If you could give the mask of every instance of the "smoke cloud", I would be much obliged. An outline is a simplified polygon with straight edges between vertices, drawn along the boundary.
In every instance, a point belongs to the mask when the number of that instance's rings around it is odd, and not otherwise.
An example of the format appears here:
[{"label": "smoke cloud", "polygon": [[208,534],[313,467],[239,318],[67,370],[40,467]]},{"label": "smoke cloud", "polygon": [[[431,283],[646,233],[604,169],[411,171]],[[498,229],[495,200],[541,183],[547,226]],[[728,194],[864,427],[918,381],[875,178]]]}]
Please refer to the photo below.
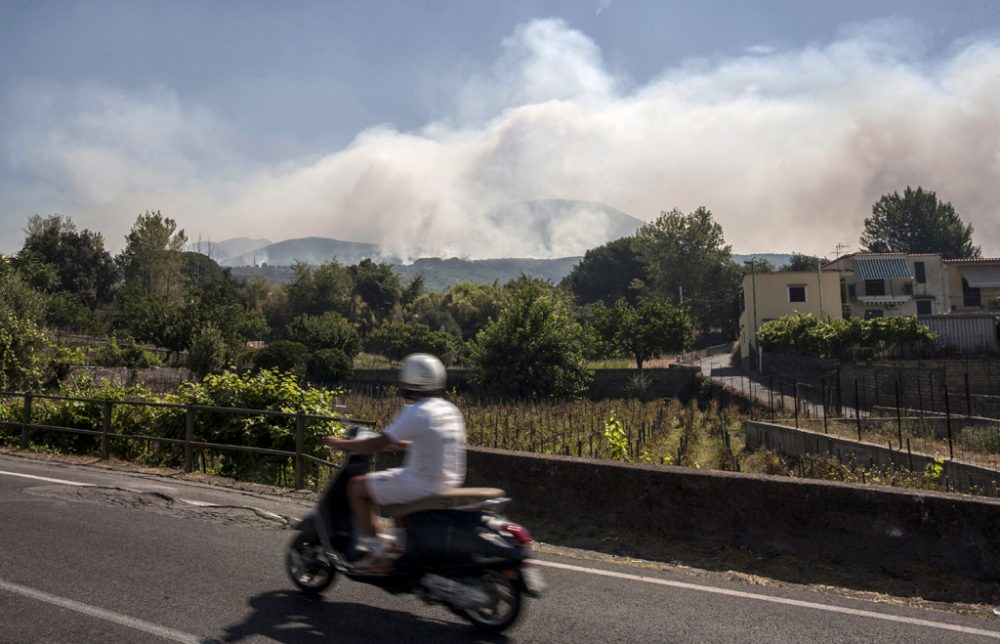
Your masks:
[{"label": "smoke cloud", "polygon": [[568,256],[602,242],[601,220],[588,211],[565,225],[567,243],[539,249],[526,222],[496,222],[488,213],[525,200],[552,198],[602,202],[648,222],[662,210],[710,207],[736,252],[801,252],[831,256],[837,243],[856,247],[863,221],[880,195],[918,185],[953,203],[987,256],[1000,252],[1000,39],[957,43],[947,55],[928,60],[905,26],[883,23],[854,30],[824,44],[793,50],[756,47],[739,56],[686,61],[641,84],[609,71],[595,42],[558,19],[521,24],[503,43],[503,54],[492,66],[462,80],[448,113],[414,132],[385,125],[366,129],[344,149],[269,165],[249,163],[239,155],[239,138],[221,117],[160,87],[138,95],[100,86],[73,87],[42,85],[19,88],[12,113],[16,125],[4,151],[13,173],[0,187],[12,197],[3,207],[4,226],[22,226],[29,212],[62,212],[82,226],[102,231],[114,248],[140,211],[153,207],[176,219],[194,238],[322,236],[377,243],[396,256]]}]

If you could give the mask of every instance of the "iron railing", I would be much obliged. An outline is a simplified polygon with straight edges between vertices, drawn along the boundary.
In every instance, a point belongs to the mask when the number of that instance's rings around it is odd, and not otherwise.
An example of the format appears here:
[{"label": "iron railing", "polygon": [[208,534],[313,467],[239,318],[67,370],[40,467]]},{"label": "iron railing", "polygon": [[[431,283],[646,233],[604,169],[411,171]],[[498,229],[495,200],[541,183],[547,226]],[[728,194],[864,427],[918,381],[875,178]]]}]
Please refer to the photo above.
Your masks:
[{"label": "iron railing", "polygon": [[[373,426],[374,422],[342,415],[321,415],[293,412],[191,404],[168,403],[142,400],[121,400],[101,399],[21,392],[0,392],[0,398],[19,398],[23,400],[20,422],[0,421],[2,425],[19,426],[21,430],[19,447],[28,450],[32,430],[45,430],[100,437],[101,457],[106,460],[110,457],[110,443],[112,439],[130,439],[182,446],[184,451],[184,472],[191,473],[194,468],[194,449],[208,449],[294,458],[295,489],[305,488],[306,463],[336,467],[336,463],[305,453],[305,431],[307,421],[334,422],[358,425]],[[295,451],[194,440],[198,412],[210,412],[295,420]],[[126,434],[112,431],[112,415],[116,405],[183,409],[185,416],[185,437],[182,439],[140,434]],[[51,400],[88,403],[102,406],[101,418],[102,428],[98,430],[44,424],[32,422],[33,400]]]}]

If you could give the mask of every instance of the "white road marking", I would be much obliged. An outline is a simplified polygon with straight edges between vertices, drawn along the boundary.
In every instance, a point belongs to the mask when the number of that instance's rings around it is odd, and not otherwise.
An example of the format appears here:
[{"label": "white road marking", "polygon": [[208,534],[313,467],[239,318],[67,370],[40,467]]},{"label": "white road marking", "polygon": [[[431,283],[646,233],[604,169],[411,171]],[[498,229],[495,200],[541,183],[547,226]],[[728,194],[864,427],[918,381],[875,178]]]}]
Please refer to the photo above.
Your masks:
[{"label": "white road marking", "polygon": [[[658,585],[768,602],[920,626],[991,638],[1000,640],[1000,632],[934,621],[849,608],[701,585],[667,580],[651,577],[533,559],[532,563],[543,566]],[[130,626],[134,623],[191,638],[176,640],[198,642],[198,638],[182,633],[89,606],[16,585],[0,580],[0,587],[52,603],[67,602],[74,605],[64,607],[115,621],[122,619],[130,622],[117,621]],[[1,474],[75,486],[90,487],[94,485],[72,481],[4,471],[0,470]],[[218,504],[186,499],[179,500],[194,506],[210,507]],[[257,511],[279,518],[281,516],[262,510]],[[115,616],[115,620],[108,618],[104,614]],[[143,627],[138,629],[154,632]],[[163,636],[170,639],[174,636]]]},{"label": "white road marking", "polygon": [[0,475],[6,475],[31,479],[54,483],[83,487],[93,487],[92,484],[78,482],[61,479],[58,479],[27,474],[4,471],[0,471]]},{"label": "white road marking", "polygon": [[787,605],[907,624],[991,638],[1000,640],[1000,631],[980,629],[947,623],[836,606],[715,587],[668,580],[645,576],[591,568],[555,562],[532,559],[531,563],[542,566],[665,586]]},{"label": "white road marking", "polygon": [[66,598],[61,597],[0,579],[0,590],[4,590],[73,611],[140,631],[168,640],[185,644],[199,644],[203,639],[187,633],[165,627],[149,622]]},{"label": "white road marking", "polygon": [[188,499],[177,499],[180,501],[187,504],[200,507],[211,507],[216,505],[216,504],[208,502],[194,500]]}]

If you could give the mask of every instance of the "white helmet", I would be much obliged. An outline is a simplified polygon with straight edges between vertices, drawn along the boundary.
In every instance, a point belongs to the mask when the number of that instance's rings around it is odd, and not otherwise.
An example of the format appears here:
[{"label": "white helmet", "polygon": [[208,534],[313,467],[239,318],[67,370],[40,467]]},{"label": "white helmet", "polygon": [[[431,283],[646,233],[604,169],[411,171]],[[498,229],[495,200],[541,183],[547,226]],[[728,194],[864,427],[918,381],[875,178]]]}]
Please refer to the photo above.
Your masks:
[{"label": "white helmet", "polygon": [[423,393],[437,393],[445,390],[446,376],[445,367],[437,357],[424,353],[416,353],[408,356],[402,361],[399,377],[399,388],[405,391]]}]

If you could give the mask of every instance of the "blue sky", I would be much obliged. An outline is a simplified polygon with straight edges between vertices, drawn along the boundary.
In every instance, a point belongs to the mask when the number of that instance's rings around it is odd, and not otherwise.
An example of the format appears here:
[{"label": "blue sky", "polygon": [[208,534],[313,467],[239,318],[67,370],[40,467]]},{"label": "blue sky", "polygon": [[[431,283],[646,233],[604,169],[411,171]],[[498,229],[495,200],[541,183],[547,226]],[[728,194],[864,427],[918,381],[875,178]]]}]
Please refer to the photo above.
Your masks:
[{"label": "blue sky", "polygon": [[[662,210],[710,207],[737,252],[806,252],[830,255],[837,243],[855,246],[864,219],[878,195],[920,184],[956,206],[988,256],[1000,254],[1000,4],[992,2],[693,2],[606,0],[551,2],[420,1],[404,2],[38,2],[10,0],[0,4],[0,253],[18,250],[27,216],[57,212],[101,233],[115,250],[138,213],[155,208],[176,219],[192,238],[326,236],[379,243],[404,256],[445,254],[477,257],[530,254],[512,231],[484,229],[483,215],[496,206],[539,197],[599,201],[649,221]],[[568,234],[565,254],[579,253]]]}]

